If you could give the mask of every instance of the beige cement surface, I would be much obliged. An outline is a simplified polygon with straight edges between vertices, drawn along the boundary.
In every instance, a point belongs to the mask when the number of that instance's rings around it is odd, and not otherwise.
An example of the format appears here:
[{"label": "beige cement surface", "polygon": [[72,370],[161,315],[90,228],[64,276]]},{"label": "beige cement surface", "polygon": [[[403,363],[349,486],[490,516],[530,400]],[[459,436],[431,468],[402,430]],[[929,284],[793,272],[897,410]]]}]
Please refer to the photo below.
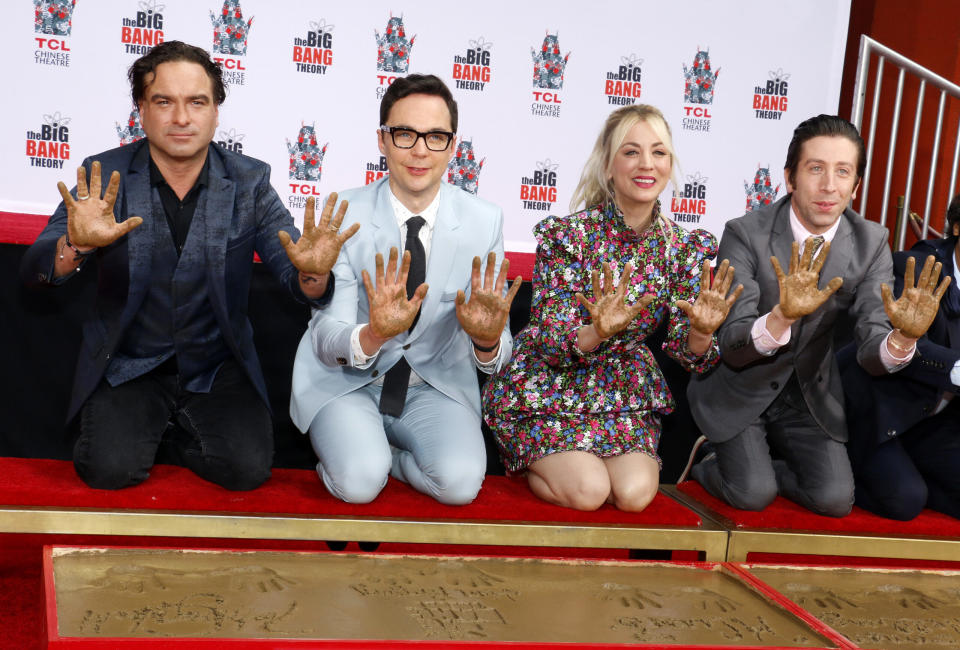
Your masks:
[{"label": "beige cement surface", "polygon": [[115,637],[232,637],[582,642],[624,642],[802,647],[832,647],[800,621],[719,568],[627,562],[552,561],[509,558],[452,558],[296,553],[63,548],[53,552],[60,637],[88,636]]}]

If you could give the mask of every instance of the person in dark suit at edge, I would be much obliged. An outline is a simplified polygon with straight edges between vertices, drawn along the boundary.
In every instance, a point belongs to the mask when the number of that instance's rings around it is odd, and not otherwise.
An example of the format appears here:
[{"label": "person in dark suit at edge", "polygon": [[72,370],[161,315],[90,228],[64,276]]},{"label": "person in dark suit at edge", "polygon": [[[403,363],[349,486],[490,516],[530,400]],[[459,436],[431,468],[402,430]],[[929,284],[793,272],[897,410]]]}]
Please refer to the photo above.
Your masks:
[{"label": "person in dark suit at edge", "polygon": [[915,358],[897,374],[884,377],[870,377],[853,360],[853,351],[847,346],[838,355],[846,402],[847,424],[850,435],[847,446],[855,481],[855,501],[858,506],[885,517],[906,521],[914,518],[926,507],[960,519],[960,400],[955,398],[960,389],[960,289],[957,285],[960,249],[960,194],[950,202],[947,212],[947,226],[945,239],[918,241],[911,250],[894,253],[895,295],[917,290],[904,281],[910,263],[917,264],[932,255],[941,266],[941,272],[929,281],[951,282],[931,326],[918,342]]},{"label": "person in dark suit at edge", "polygon": [[[21,277],[27,285],[59,285],[93,263],[98,276],[96,302],[84,325],[67,419],[80,413],[80,434],[73,447],[76,473],[93,488],[118,489],[145,481],[162,445],[180,463],[206,479],[232,490],[253,489],[269,478],[273,455],[273,432],[267,394],[247,312],[254,252],[296,299],[319,307],[328,304],[335,288],[330,272],[343,242],[356,231],[337,232],[345,207],[333,217],[334,196],[325,206],[320,224],[314,228],[313,203],[308,204],[303,238],[270,183],[269,165],[226,150],[211,143],[226,93],[221,70],[204,49],[173,40],[156,46],[130,66],[128,75],[146,139],[87,158],[78,170],[76,187],[71,193],[61,181],[58,185],[63,200],[21,262]],[[102,176],[110,177],[102,198]]]}]

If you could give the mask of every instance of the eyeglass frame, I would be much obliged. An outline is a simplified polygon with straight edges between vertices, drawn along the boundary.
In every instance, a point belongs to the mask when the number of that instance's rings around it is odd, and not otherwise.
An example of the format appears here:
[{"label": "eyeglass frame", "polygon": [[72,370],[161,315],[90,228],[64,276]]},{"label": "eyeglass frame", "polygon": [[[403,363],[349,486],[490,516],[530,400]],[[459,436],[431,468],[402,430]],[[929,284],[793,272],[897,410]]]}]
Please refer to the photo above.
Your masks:
[{"label": "eyeglass frame", "polygon": [[[456,134],[455,132],[449,131],[434,130],[426,132],[420,132],[409,127],[397,126],[390,126],[381,124],[379,128],[381,132],[388,133],[391,135],[391,141],[394,146],[400,149],[408,150],[416,147],[417,142],[422,138],[428,151],[439,152],[448,150]],[[417,136],[412,145],[405,147],[396,143],[394,135],[394,131],[408,131],[416,134]],[[441,149],[434,149],[429,146],[427,139],[428,135],[444,135],[448,138],[445,146]]]}]

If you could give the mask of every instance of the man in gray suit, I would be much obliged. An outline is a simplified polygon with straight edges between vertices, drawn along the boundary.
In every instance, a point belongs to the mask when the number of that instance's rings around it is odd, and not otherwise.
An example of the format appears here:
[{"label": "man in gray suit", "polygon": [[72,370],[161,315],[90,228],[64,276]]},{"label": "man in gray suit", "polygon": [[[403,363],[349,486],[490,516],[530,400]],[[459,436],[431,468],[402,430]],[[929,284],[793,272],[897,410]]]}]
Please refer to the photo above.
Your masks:
[{"label": "man in gray suit", "polygon": [[[80,413],[80,435],[74,447],[74,463],[79,476],[92,487],[114,490],[146,480],[162,443],[171,459],[229,490],[253,489],[269,477],[273,454],[273,432],[266,388],[254,345],[247,307],[255,251],[292,296],[317,306],[328,304],[334,287],[329,274],[343,241],[353,232],[337,233],[343,211],[331,221],[333,202],[328,203],[319,227],[313,228],[313,205],[307,206],[306,233],[301,239],[291,217],[271,186],[268,165],[211,144],[225,92],[221,70],[205,50],[175,40],[161,44],[133,63],[128,73],[146,139],[86,159],[78,171],[77,186],[71,194],[62,182],[58,185],[63,201],[22,261],[22,277],[28,285],[60,285],[93,263],[98,278],[96,304],[85,321],[68,418]],[[111,178],[101,198],[103,173]]]},{"label": "man in gray suit", "polygon": [[[887,229],[863,218],[848,207],[865,167],[864,143],[853,125],[839,117],[822,115],[806,120],[795,129],[787,154],[784,172],[789,194],[777,202],[726,223],[718,256],[729,259],[745,289],[718,332],[722,361],[710,375],[692,377],[688,392],[694,418],[705,435],[691,455],[692,475],[710,493],[741,509],[762,510],[779,494],[823,515],[844,516],[853,505],[853,480],[844,445],[847,438],[841,383],[834,352],[834,331],[842,314],[852,321],[858,361],[870,374],[897,372],[914,356],[916,342],[933,320],[941,294],[930,290],[928,281],[932,268],[925,267],[918,290],[894,302],[889,290],[893,276]],[[772,461],[771,448],[780,456]],[[787,274],[781,269],[789,261]]]},{"label": "man in gray suit", "polygon": [[[359,235],[346,244],[334,268],[337,291],[329,308],[316,312],[299,346],[294,368],[290,415],[296,425],[309,436],[319,459],[317,470],[329,492],[347,502],[366,503],[376,498],[390,475],[447,504],[469,504],[480,489],[486,466],[476,369],[491,374],[510,358],[512,341],[506,324],[511,302],[520,284],[518,279],[504,298],[508,261],[495,270],[503,255],[501,209],[443,181],[456,145],[457,106],[444,82],[432,75],[411,75],[395,80],[382,98],[377,143],[388,164],[389,176],[370,185],[341,193],[350,203],[345,222],[362,225]],[[402,262],[397,251],[402,245],[405,249]],[[481,259],[487,262],[481,281]]]}]

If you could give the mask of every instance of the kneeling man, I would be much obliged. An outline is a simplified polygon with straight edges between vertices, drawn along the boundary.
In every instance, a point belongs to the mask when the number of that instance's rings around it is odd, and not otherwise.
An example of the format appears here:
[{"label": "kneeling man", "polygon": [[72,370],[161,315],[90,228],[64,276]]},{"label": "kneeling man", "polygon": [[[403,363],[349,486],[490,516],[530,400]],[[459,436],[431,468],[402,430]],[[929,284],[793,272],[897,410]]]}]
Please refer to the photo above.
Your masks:
[{"label": "kneeling man", "polygon": [[[506,327],[510,304],[519,286],[519,280],[503,295],[508,263],[494,271],[503,254],[501,209],[443,181],[456,144],[457,106],[445,84],[436,76],[415,74],[395,80],[382,99],[377,141],[390,175],[365,187],[341,193],[349,203],[344,224],[362,224],[358,235],[345,244],[334,270],[337,291],[329,308],[316,312],[300,344],[294,367],[291,413],[294,423],[309,436],[319,460],[317,470],[327,490],[342,500],[358,503],[373,501],[391,475],[446,504],[467,504],[480,490],[486,466],[476,369],[491,374],[510,358],[512,340]],[[481,259],[487,265],[481,281]]]}]

